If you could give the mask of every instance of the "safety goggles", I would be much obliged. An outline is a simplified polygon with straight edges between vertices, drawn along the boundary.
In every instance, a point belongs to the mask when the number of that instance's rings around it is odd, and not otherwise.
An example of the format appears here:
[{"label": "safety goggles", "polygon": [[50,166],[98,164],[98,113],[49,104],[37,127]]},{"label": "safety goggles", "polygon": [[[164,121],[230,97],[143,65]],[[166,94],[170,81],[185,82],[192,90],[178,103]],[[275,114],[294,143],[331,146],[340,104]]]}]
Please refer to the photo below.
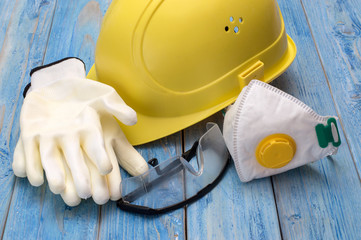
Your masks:
[{"label": "safety goggles", "polygon": [[[229,157],[229,154],[219,127],[213,123],[208,123],[207,126],[208,131],[194,144],[192,148],[181,156],[175,157],[162,162],[149,170],[143,174],[135,177],[124,179],[121,184],[122,197],[117,203],[118,207],[126,211],[151,215],[165,213],[180,208],[197,200],[205,195],[215,187],[224,175]],[[191,160],[196,159],[196,161]]]}]

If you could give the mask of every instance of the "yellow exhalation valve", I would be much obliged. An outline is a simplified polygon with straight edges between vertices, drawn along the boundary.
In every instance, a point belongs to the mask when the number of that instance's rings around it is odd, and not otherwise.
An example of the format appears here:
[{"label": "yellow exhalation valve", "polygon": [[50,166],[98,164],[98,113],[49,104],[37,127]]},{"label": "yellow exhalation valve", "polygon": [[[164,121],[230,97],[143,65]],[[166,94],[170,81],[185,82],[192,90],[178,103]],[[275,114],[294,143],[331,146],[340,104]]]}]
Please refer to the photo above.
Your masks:
[{"label": "yellow exhalation valve", "polygon": [[296,144],[294,140],[288,135],[284,134],[274,134],[268,136],[261,141],[258,145],[256,151],[256,157],[259,163],[263,166],[267,168],[280,168],[288,164],[293,158],[296,152]]}]

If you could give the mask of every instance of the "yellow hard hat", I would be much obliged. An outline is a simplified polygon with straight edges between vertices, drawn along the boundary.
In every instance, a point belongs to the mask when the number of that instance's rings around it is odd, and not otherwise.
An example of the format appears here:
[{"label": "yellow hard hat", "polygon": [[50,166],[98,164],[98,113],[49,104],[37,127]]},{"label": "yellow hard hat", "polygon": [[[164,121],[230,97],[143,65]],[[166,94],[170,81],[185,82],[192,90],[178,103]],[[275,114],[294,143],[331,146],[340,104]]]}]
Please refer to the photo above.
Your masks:
[{"label": "yellow hard hat", "polygon": [[169,135],[204,119],[235,101],[241,90],[252,78],[270,82],[286,70],[296,56],[296,47],[291,38],[286,34],[283,19],[275,0],[229,0],[225,1],[213,0],[152,0],[118,0],[112,2],[105,16],[96,47],[95,63],[88,75],[89,78],[105,83],[114,87],[127,104],[138,113],[138,123],[133,126],[121,126],[130,142],[134,145],[142,144]]}]

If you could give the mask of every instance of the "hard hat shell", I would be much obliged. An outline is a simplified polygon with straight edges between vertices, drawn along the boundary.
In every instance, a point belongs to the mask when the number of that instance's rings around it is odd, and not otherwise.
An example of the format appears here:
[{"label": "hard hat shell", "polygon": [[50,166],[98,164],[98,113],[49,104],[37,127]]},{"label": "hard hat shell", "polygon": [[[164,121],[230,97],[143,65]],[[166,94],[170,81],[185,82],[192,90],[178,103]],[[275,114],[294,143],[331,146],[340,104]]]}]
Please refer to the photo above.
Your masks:
[{"label": "hard hat shell", "polygon": [[114,87],[127,104],[138,113],[138,123],[133,126],[121,126],[130,142],[134,145],[145,143],[173,133],[200,121],[234,102],[243,87],[253,79],[269,82],[286,70],[296,56],[296,47],[291,38],[287,36],[282,16],[275,0],[230,0],[226,1],[212,0],[151,0],[118,0],[112,2],[105,16],[96,47],[95,64],[89,73],[88,77]]}]

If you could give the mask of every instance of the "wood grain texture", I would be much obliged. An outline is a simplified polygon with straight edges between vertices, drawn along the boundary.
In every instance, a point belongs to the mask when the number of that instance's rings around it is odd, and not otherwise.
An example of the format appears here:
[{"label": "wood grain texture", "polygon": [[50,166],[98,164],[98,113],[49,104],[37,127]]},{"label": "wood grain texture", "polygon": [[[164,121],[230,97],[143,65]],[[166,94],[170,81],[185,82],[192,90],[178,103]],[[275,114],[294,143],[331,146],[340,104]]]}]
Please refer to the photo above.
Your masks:
[{"label": "wood grain texture", "polygon": [[[241,183],[236,172],[233,161],[231,161],[224,177],[217,187],[201,199],[187,207],[187,233],[188,239],[281,239],[276,207],[273,194],[272,184],[269,178],[253,181],[249,183]],[[216,122],[222,130],[223,124],[223,116],[220,112],[209,118],[185,130],[185,139],[186,149],[189,149],[195,141],[199,139],[206,131],[205,127],[207,122]]]},{"label": "wood grain texture", "polygon": [[2,105],[0,105],[0,135],[2,130],[5,114],[5,110],[6,108],[4,104]]},{"label": "wood grain texture", "polygon": [[81,58],[85,62],[87,71],[89,70],[94,62],[94,55],[96,42],[98,37],[103,17],[111,1],[112,0],[89,0],[75,1],[68,0],[59,2],[57,5],[52,26],[52,30],[49,38],[49,42],[47,48],[47,52],[44,61],[45,64],[64,58],[73,56]]},{"label": "wood grain texture", "polygon": [[[298,1],[278,0],[285,22],[287,31],[296,43],[298,50],[296,60],[288,70],[272,84],[300,99],[323,115],[338,115],[343,128],[340,133],[343,143],[337,155],[273,177],[242,184],[239,180],[233,165],[230,165],[221,183],[209,194],[190,206],[161,216],[149,217],[126,213],[119,210],[113,201],[99,207],[90,199],[82,202],[78,207],[72,208],[66,206],[60,196],[51,193],[47,184],[37,188],[30,185],[27,179],[15,178],[11,170],[12,154],[19,135],[19,115],[22,102],[22,90],[29,81],[28,74],[31,68],[66,57],[75,56],[83,58],[89,71],[94,59],[94,51],[102,20],[111,0],[28,0],[0,0],[0,213],[0,230],[4,239],[295,239],[361,239],[361,191],[360,187],[361,155],[360,139],[361,133],[361,90],[360,86],[361,72],[361,4],[359,0]],[[155,157],[165,160],[182,152],[182,134],[178,133],[166,138],[137,148],[146,159]],[[206,121],[213,121],[222,126],[223,117],[218,113],[204,121],[183,131],[186,150],[204,133]],[[122,171],[123,178],[128,176]]]},{"label": "wood grain texture", "polygon": [[0,73],[0,102],[1,110],[0,151],[0,182],[1,188],[0,193],[1,197],[0,204],[0,229],[2,233],[4,228],[15,180],[11,167],[13,151],[19,135],[19,110],[22,103],[22,90],[24,86],[29,80],[27,76],[31,68],[40,64],[42,60],[45,50],[47,37],[49,33],[54,6],[54,2],[36,1],[1,1],[0,6]]},{"label": "wood grain texture", "polygon": [[358,0],[352,0],[338,1],[334,0],[326,1],[321,1],[317,4],[313,1],[306,0],[302,1],[311,30],[330,86],[338,113],[340,114],[346,137],[349,144],[360,177],[361,175],[361,84],[361,2]]},{"label": "wood grain texture", "polygon": [[[351,156],[348,145],[342,131],[340,132],[343,143],[336,155],[294,170],[273,177],[273,182],[283,239],[361,239],[360,227],[361,197],[360,181]],[[295,96],[323,115],[337,115],[332,96],[329,90],[327,81],[319,58],[312,37],[302,6],[299,2],[283,0],[278,0],[284,17],[287,31],[294,40],[298,48],[298,54],[295,61],[285,74],[272,83],[283,90]],[[322,44],[327,45],[328,43],[325,38]],[[310,26],[315,22],[309,21]],[[345,119],[341,116],[341,122]]]}]

